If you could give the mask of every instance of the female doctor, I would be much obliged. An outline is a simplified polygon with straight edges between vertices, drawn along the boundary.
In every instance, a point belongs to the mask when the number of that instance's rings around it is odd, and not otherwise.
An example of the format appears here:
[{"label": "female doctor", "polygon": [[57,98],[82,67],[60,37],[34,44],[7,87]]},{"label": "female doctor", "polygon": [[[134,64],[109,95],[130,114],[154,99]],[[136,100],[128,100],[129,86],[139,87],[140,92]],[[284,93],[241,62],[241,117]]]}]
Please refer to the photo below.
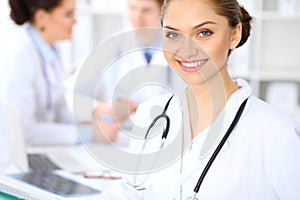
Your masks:
[{"label": "female doctor", "polygon": [[65,92],[63,84],[63,73],[56,46],[56,41],[61,40],[70,39],[72,34],[72,28],[76,21],[74,14],[75,6],[75,0],[9,0],[9,4],[11,8],[10,16],[17,25],[22,25],[16,37],[5,65],[5,80],[4,95],[20,112],[22,116],[26,142],[30,144],[71,144],[78,143],[81,139],[91,141],[98,138],[92,132],[92,128],[88,122],[82,124],[78,126],[78,130],[82,133],[79,138],[75,125],[73,123],[74,120],[65,99]]},{"label": "female doctor", "polygon": [[[300,139],[296,132],[295,123],[289,118],[258,98],[252,96],[250,86],[242,79],[232,80],[227,71],[227,61],[231,51],[243,45],[247,40],[250,33],[250,23],[252,18],[244,8],[235,0],[167,0],[163,8],[162,23],[164,31],[164,53],[169,65],[189,84],[182,96],[177,94],[171,99],[172,94],[157,98],[143,104],[137,109],[138,126],[150,125],[154,117],[152,108],[159,106],[166,109],[166,114],[170,119],[170,129],[165,146],[181,153],[161,170],[144,177],[140,183],[146,185],[143,189],[124,185],[119,185],[119,189],[130,199],[164,199],[241,200],[267,200],[286,199],[293,200],[300,199],[300,157]],[[180,131],[171,129],[183,120]],[[113,196],[109,191],[102,196],[107,197],[122,196],[117,193]],[[177,132],[182,142],[174,143]],[[161,148],[160,154],[164,153],[167,149]],[[157,134],[158,142],[160,142],[161,134]],[[189,143],[185,144],[186,138],[191,139]],[[169,108],[166,104],[170,101]],[[155,146],[148,143],[147,146]]]}]

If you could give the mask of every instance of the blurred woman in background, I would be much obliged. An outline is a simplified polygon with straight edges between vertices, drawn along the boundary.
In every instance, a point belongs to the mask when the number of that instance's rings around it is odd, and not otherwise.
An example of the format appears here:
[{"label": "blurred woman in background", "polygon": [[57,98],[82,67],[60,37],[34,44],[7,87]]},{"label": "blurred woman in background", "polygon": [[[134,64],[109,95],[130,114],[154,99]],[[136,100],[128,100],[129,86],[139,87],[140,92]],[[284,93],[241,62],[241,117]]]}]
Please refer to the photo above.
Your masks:
[{"label": "blurred woman in background", "polygon": [[76,22],[75,15],[75,0],[9,0],[9,4],[11,8],[10,16],[15,23],[21,27],[14,40],[8,58],[5,62],[4,79],[4,97],[13,104],[22,116],[24,130],[27,143],[32,144],[76,144],[82,139],[88,141],[95,139],[89,122],[85,122],[77,126],[80,133],[81,139],[78,135],[74,123],[73,115],[66,101],[65,96],[63,70],[60,60],[57,45],[57,41],[71,39],[73,26]]}]

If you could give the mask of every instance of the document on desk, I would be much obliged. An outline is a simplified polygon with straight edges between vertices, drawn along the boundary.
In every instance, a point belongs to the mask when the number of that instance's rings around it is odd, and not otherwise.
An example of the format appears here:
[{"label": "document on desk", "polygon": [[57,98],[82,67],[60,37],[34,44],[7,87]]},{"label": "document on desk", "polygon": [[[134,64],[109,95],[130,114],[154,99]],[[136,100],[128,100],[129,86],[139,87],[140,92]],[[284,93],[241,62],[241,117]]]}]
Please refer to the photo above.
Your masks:
[{"label": "document on desk", "polygon": [[60,175],[54,172],[38,171],[40,172],[31,172],[15,174],[4,175],[0,175],[0,191],[7,194],[11,195],[27,200],[77,200],[81,199],[88,200],[95,200],[100,198],[101,192],[100,190],[96,189]]}]

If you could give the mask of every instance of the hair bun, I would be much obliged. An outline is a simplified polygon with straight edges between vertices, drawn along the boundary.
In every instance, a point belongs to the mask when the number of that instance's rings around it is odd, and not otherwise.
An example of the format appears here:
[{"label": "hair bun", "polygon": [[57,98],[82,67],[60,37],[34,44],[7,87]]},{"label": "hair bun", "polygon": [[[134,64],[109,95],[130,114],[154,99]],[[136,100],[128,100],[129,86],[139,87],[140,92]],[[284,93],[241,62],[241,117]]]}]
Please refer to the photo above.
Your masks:
[{"label": "hair bun", "polygon": [[30,13],[26,4],[23,0],[9,0],[9,4],[11,8],[10,15],[11,18],[16,24],[21,25],[30,20]]},{"label": "hair bun", "polygon": [[240,17],[242,25],[242,37],[240,42],[237,46],[237,48],[243,45],[248,39],[250,35],[251,25],[252,18],[247,11],[243,6],[240,6],[241,15]]}]

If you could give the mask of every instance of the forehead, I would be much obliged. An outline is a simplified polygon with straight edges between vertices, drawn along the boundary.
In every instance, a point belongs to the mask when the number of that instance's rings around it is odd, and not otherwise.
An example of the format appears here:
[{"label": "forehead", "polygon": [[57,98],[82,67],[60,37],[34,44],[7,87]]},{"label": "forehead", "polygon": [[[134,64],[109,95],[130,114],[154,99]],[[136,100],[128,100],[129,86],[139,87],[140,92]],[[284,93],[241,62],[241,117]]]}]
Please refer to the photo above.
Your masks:
[{"label": "forehead", "polygon": [[165,14],[163,19],[163,23],[176,23],[176,24],[181,22],[186,23],[190,23],[193,21],[205,21],[210,20],[208,21],[217,20],[222,20],[224,17],[217,14],[215,9],[213,5],[210,1],[204,0],[174,0],[169,3],[169,4],[165,11]]},{"label": "forehead", "polygon": [[156,0],[128,0],[128,4],[134,6],[134,5],[136,6],[140,6],[155,5],[159,5],[158,1]]}]

